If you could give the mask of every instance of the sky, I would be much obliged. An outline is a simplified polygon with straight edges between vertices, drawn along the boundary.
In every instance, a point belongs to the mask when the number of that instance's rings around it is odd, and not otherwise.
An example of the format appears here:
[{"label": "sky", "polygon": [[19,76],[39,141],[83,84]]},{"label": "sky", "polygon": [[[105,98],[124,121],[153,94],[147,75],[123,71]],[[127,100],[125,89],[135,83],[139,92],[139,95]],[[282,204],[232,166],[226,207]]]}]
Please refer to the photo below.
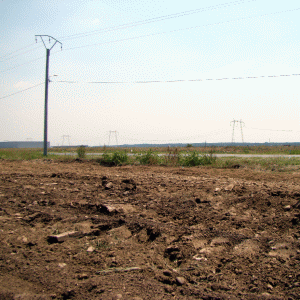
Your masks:
[{"label": "sky", "polygon": [[[44,111],[46,48],[52,48],[50,52],[49,73],[50,79],[48,95],[48,140],[52,146],[85,144],[91,146],[101,146],[111,144],[232,142],[300,142],[299,106],[300,68],[300,0],[273,1],[267,0],[185,0],[60,0],[44,1],[0,0],[0,23],[1,27],[0,50],[0,141],[42,141],[44,132]],[[43,38],[35,35],[46,35],[52,38]]]}]

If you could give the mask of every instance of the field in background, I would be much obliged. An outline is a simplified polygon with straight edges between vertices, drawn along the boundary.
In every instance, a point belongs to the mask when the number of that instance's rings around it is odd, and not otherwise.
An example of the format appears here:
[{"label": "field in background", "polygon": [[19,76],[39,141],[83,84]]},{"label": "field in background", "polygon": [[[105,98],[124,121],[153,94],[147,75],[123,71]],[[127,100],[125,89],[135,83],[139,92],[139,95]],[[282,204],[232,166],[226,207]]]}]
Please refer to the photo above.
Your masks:
[{"label": "field in background", "polygon": [[[150,148],[142,147],[111,147],[107,146],[101,147],[87,147],[86,150],[87,153],[101,153],[105,152],[126,151],[129,153],[137,153],[146,152],[151,149],[153,152],[160,153],[167,153],[176,149],[180,152],[186,153],[195,151],[200,153],[207,154],[212,152],[218,154],[283,154],[290,155],[300,154],[300,146],[293,146],[289,145],[285,146],[269,146],[265,145],[261,146],[225,146],[221,147],[217,146],[211,147],[195,147],[191,144],[189,144],[185,147],[148,147]],[[58,147],[50,148],[50,152],[54,152],[58,153],[65,152],[74,152],[75,154],[77,148],[67,147],[69,148]]]},{"label": "field in background", "polygon": [[93,160],[98,163],[106,166],[123,165],[154,165],[191,167],[192,166],[209,166],[213,168],[231,168],[235,169],[244,168],[284,172],[300,170],[300,159],[297,157],[268,157],[264,158],[258,157],[220,157],[216,158],[213,154],[262,154],[295,155],[300,154],[300,147],[292,146],[250,146],[202,147],[195,147],[189,145],[186,147],[156,147],[146,148],[138,147],[125,148],[115,147],[88,147],[83,149],[75,148],[49,148],[47,158],[43,157],[43,149],[0,149],[0,159],[15,160],[32,160],[37,159],[66,160],[71,161],[77,159]]}]

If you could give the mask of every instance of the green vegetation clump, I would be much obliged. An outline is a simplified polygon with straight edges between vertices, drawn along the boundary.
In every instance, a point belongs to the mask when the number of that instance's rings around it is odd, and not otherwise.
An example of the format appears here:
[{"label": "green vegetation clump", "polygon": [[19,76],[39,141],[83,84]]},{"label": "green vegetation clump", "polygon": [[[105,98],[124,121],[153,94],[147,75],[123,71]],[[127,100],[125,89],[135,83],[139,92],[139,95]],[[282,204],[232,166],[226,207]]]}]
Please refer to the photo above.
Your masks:
[{"label": "green vegetation clump", "polygon": [[86,148],[84,146],[80,146],[76,151],[78,156],[80,159],[84,159],[86,156]]},{"label": "green vegetation clump", "polygon": [[160,159],[158,155],[150,149],[145,153],[139,154],[136,158],[137,161],[142,165],[156,165],[160,163]]},{"label": "green vegetation clump", "polygon": [[184,166],[193,167],[191,166],[210,165],[216,162],[216,157],[212,155],[212,153],[208,155],[209,154],[200,155],[195,151],[194,151],[182,157],[181,160],[181,164]]},{"label": "green vegetation clump", "polygon": [[101,165],[112,166],[117,166],[127,164],[129,160],[129,158],[127,154],[127,152],[117,152],[117,151],[111,154],[107,153],[105,153],[103,154],[101,158],[97,159],[97,160]]},{"label": "green vegetation clump", "polygon": [[295,150],[291,150],[290,149],[289,154],[294,155],[300,155],[300,150],[298,149],[293,149]]}]

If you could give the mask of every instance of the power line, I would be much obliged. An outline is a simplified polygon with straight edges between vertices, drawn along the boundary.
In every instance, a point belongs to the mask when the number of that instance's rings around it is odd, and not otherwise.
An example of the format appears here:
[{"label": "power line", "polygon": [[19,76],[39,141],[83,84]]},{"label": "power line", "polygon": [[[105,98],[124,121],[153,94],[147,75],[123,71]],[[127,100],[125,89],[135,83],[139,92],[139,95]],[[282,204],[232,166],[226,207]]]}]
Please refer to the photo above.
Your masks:
[{"label": "power line", "polygon": [[[137,84],[158,83],[165,83],[186,82],[199,82],[210,81],[217,80],[215,81],[227,80],[231,80],[229,79],[235,80],[248,79],[269,78],[289,77],[290,76],[300,76],[300,74],[290,74],[286,75],[272,75],[266,76],[246,77],[227,78],[209,79],[202,79],[178,80],[158,81],[145,81],[125,82],[110,82],[106,81],[100,82],[90,82],[70,81],[51,81],[54,83],[68,83],[75,84],[79,83],[94,84]],[[27,90],[38,86],[44,83],[40,83],[40,84],[34,86],[23,90],[0,98],[1,99],[3,99],[9,97]],[[267,130],[269,129],[257,129],[259,130]],[[251,129],[256,129],[258,128],[248,128]]]},{"label": "power line", "polygon": [[1,60],[2,58],[10,55],[22,50],[32,46],[36,44],[34,43],[29,45],[28,45],[19,49],[15,50],[0,57]]},{"label": "power line", "polygon": [[251,19],[268,16],[269,15],[273,15],[283,13],[291,12],[295,11],[300,10],[300,8],[295,8],[297,9],[294,9],[282,11],[260,15],[247,17],[236,19],[225,21],[219,22],[203,25],[196,26],[168,31],[149,34],[140,36],[117,40],[98,43],[91,44],[69,48],[64,49],[65,51],[67,50],[71,50],[89,47],[93,46],[97,46],[106,44],[119,42],[132,40],[140,38],[148,37],[153,36],[160,35],[168,33],[172,33],[181,31],[186,30],[190,30],[202,27],[224,24],[233,22],[238,21]]},{"label": "power line", "polygon": [[102,29],[85,32],[62,37],[59,38],[63,40],[68,40],[78,38],[94,35],[99,33],[103,33],[118,30],[134,27],[143,25],[155,22],[157,22],[189,15],[198,13],[210,10],[215,10],[223,6],[224,7],[228,7],[232,5],[238,5],[247,2],[253,2],[258,0],[251,0],[247,1],[245,0],[241,0],[239,1],[235,1],[208,7],[204,8],[196,9],[182,12],[153,18],[134,22],[124,24],[110,27],[102,28]]},{"label": "power line", "polygon": [[13,67],[2,71],[1,70],[0,74],[5,73],[8,71],[15,69],[21,66],[23,66],[32,62],[34,62],[38,60],[42,59],[45,57],[40,57],[35,59],[34,59],[27,62]]},{"label": "power line", "polygon": [[[198,28],[203,27],[217,25],[234,22],[234,21],[238,21],[255,18],[282,13],[290,12],[300,10],[300,8],[296,8],[296,9],[281,11],[273,13],[265,14],[257,16],[253,16],[237,19],[226,21],[197,26],[185,28],[162,32],[145,35],[140,36],[117,40],[98,43],[86,45],[70,48],[64,49],[64,51],[69,50],[73,50],[81,48],[96,46],[113,43],[122,42],[141,38],[146,37],[154,36],[169,33],[177,32],[185,30],[189,30]],[[1,71],[0,70],[0,74],[14,69],[25,65],[43,58],[44,57],[39,57],[39,58],[29,61],[23,64],[18,65],[8,69]],[[52,54],[54,54],[59,52],[61,51],[57,51]]]},{"label": "power line", "polygon": [[300,76],[300,74],[285,74],[283,75],[265,75],[259,76],[243,77],[223,78],[216,78],[196,79],[187,79],[169,80],[161,81],[157,80],[149,81],[140,81],[126,82],[118,81],[120,82],[100,81],[89,82],[75,81],[69,81],[65,80],[55,81],[53,82],[65,83],[69,83],[74,84],[78,83],[95,84],[137,84],[158,83],[166,83],[187,82],[191,82],[212,81],[233,80],[258,79],[261,78],[276,78],[283,77]]},{"label": "power line", "polygon": [[5,60],[0,60],[0,62],[4,62],[20,56],[29,52],[36,50],[40,48],[40,46],[38,47],[36,47],[32,49],[30,49],[24,52],[20,53],[8,58],[3,59]]},{"label": "power line", "polygon": [[21,93],[30,89],[34,88],[43,84],[45,83],[43,82],[44,83],[40,83],[36,85],[25,89],[14,93],[9,95],[7,95],[3,97],[0,98],[0,100],[14,95],[20,93]]},{"label": "power line", "polygon": [[258,130],[267,131],[278,131],[289,132],[293,132],[293,130],[282,130],[268,129],[253,128],[245,127],[248,129]]},{"label": "power line", "polygon": [[[59,38],[62,40],[67,40],[84,37],[97,34],[102,33],[134,27],[144,25],[150,23],[162,21],[169,19],[185,16],[202,12],[210,10],[214,10],[225,7],[228,7],[232,5],[238,5],[247,2],[253,2],[258,0],[248,0],[250,1],[242,0],[230,2],[213,6],[209,6],[209,7],[191,10],[173,14],[162,16],[144,20],[123,24],[119,25],[86,32],[74,34],[67,36],[63,36]],[[1,59],[5,57],[15,53],[32,46],[36,44],[31,44],[24,47],[4,55],[0,57],[1,63],[11,59],[32,51],[38,49],[39,47],[32,49],[2,60]]]}]

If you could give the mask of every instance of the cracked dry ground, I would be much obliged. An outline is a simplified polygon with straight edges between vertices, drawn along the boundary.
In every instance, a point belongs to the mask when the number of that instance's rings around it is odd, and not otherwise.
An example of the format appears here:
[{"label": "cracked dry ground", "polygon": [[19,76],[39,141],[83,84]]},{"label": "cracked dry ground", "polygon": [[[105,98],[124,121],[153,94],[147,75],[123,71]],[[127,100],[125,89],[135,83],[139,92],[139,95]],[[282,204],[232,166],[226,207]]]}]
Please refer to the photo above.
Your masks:
[{"label": "cracked dry ground", "polygon": [[26,161],[2,161],[0,163],[0,299],[232,299],[300,299],[300,172],[290,173],[276,173],[236,169],[226,169],[128,166],[118,167],[103,167],[93,162],[60,162],[48,160]]}]

